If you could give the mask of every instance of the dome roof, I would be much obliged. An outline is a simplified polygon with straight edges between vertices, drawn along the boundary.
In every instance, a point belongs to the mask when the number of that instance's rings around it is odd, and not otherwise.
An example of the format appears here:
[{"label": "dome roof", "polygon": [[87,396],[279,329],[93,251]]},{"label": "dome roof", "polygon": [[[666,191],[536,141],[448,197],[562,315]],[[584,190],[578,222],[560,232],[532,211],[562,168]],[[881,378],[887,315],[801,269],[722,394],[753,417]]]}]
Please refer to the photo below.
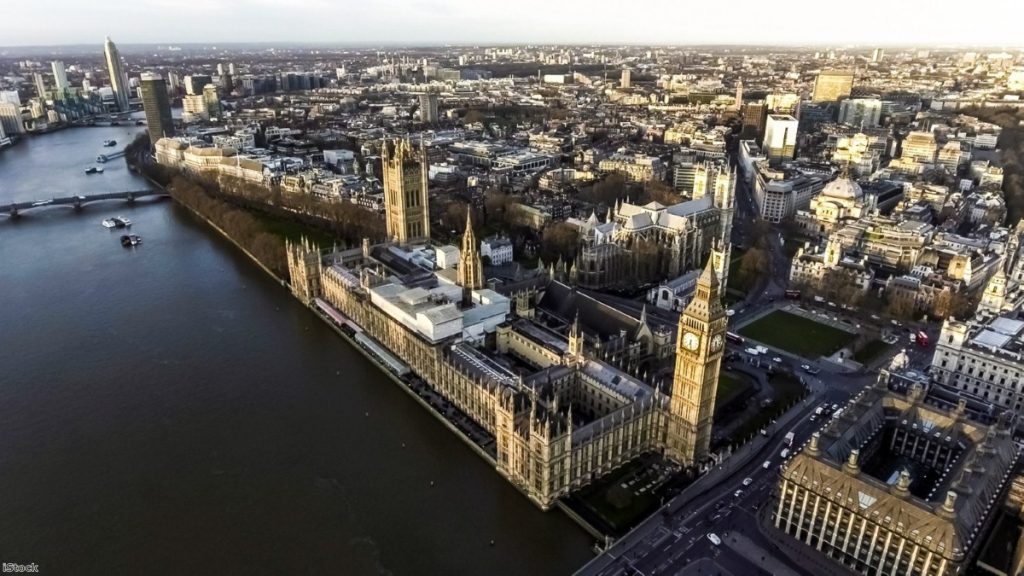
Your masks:
[{"label": "dome roof", "polygon": [[863,196],[863,192],[861,186],[851,178],[845,177],[840,177],[826,185],[822,193],[825,196],[834,198],[853,199],[858,199]]}]

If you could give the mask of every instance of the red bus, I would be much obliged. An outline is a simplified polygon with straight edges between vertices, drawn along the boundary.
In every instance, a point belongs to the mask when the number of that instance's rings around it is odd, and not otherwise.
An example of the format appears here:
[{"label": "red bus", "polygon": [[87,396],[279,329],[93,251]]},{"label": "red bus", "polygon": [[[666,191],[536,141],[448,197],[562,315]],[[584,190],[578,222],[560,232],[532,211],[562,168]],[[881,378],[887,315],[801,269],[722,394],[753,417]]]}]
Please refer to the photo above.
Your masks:
[{"label": "red bus", "polygon": [[731,332],[726,332],[726,340],[734,344],[743,344],[745,339],[738,334]]},{"label": "red bus", "polygon": [[919,347],[923,348],[927,348],[929,345],[929,339],[926,333],[922,331],[918,331],[916,337],[915,342]]}]

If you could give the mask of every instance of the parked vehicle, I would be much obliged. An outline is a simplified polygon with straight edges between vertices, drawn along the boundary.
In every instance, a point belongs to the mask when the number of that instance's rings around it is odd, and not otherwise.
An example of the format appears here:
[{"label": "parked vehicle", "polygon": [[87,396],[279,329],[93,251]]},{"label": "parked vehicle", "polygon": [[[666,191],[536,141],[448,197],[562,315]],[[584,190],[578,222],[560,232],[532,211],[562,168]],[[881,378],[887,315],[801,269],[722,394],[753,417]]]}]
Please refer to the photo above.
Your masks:
[{"label": "parked vehicle", "polygon": [[721,540],[717,535],[713,533],[708,533],[707,536],[708,540],[712,542],[713,545],[717,546],[721,545],[722,541]]}]

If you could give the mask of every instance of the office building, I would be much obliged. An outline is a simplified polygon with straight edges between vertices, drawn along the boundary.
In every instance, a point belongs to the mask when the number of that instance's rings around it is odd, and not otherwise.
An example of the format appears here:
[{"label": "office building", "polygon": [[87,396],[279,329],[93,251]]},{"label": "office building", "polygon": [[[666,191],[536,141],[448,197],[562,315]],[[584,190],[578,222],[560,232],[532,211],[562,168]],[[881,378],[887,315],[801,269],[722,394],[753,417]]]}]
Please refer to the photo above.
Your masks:
[{"label": "office building", "polygon": [[427,242],[430,238],[430,222],[428,188],[429,163],[424,145],[422,141],[417,152],[408,139],[386,140],[381,150],[387,233],[389,238],[401,245]]},{"label": "office building", "polygon": [[742,80],[737,80],[736,87],[734,109],[738,111],[741,109],[743,100],[743,84]]},{"label": "office building", "polygon": [[222,111],[218,91],[216,86],[212,84],[207,84],[203,89],[202,96],[205,103],[208,115],[212,118],[220,118]]},{"label": "office building", "polygon": [[631,71],[628,69],[623,69],[621,73],[620,84],[620,88],[627,89],[631,87]]},{"label": "office building", "polygon": [[764,138],[762,142],[762,149],[769,161],[775,163],[793,159],[796,148],[798,120],[791,115],[770,114],[767,119]]},{"label": "office building", "polygon": [[107,68],[118,111],[123,112],[129,112],[130,89],[128,78],[123,61],[116,46],[110,37],[106,37],[105,42],[104,51]]},{"label": "office building", "polygon": [[947,409],[926,401],[922,384],[915,382],[905,395],[892,389],[900,376],[883,371],[875,385],[864,390],[811,438],[807,446],[783,463],[773,520],[775,527],[857,573],[944,576],[965,573],[986,543],[986,536],[997,515],[1018,458],[1009,413],[986,418],[969,413],[966,399]]},{"label": "office building", "polygon": [[750,103],[743,105],[741,117],[742,124],[741,133],[741,138],[746,139],[753,139],[759,141],[763,138],[767,120],[768,112],[768,108],[765,102],[760,101]]},{"label": "office building", "polygon": [[205,86],[212,83],[212,79],[210,75],[188,75],[184,77],[184,82],[186,94],[191,95],[202,95]]},{"label": "office building", "polygon": [[769,94],[765,97],[765,103],[769,114],[785,114],[800,118],[800,107],[801,99],[799,95],[794,93],[775,93]]},{"label": "office building", "polygon": [[821,192],[825,185],[825,181],[821,176],[814,174],[806,174],[797,170],[785,170],[771,168],[768,162],[755,160],[751,168],[753,180],[754,196],[761,217],[770,222],[778,223],[791,218],[796,215],[798,211],[807,209],[812,199]]},{"label": "office building", "polygon": [[160,138],[173,136],[175,133],[166,84],[161,75],[152,73],[143,73],[140,79],[141,83],[140,91],[151,143],[156,143]]},{"label": "office building", "polygon": [[0,124],[8,137],[25,133],[25,128],[21,113],[21,107],[9,102],[0,102]]},{"label": "office building", "polygon": [[915,131],[909,133],[902,143],[902,149],[901,158],[910,159],[918,163],[924,163],[928,164],[936,162],[937,144],[933,132]]},{"label": "office building", "polygon": [[849,97],[852,91],[854,76],[853,71],[822,71],[818,75],[815,81],[812,98],[812,102],[834,102],[846,97]]},{"label": "office building", "polygon": [[433,124],[438,122],[438,93],[428,92],[419,95],[419,114],[421,122]]},{"label": "office building", "polygon": [[875,48],[873,51],[871,61],[875,63],[878,63],[882,61],[884,57],[884,49],[880,48]]},{"label": "office building", "polygon": [[54,79],[55,90],[62,94],[69,88],[69,84],[67,78],[63,61],[58,60],[50,62]]},{"label": "office building", "polygon": [[860,128],[873,127],[879,127],[882,109],[882,104],[881,100],[872,98],[854,98],[841,101],[838,122]]}]

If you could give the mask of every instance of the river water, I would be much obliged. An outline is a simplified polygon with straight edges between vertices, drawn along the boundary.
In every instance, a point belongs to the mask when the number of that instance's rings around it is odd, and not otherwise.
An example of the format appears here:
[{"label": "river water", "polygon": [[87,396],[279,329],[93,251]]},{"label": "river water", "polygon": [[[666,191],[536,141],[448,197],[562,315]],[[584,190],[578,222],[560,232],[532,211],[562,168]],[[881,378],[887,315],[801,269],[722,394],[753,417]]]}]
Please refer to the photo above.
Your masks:
[{"label": "river water", "polygon": [[[20,220],[0,222],[0,562],[37,563],[43,574],[569,574],[590,558],[591,538],[559,512],[541,513],[442,425],[229,244],[167,199],[132,205],[115,202],[87,205],[81,213],[58,206],[27,211]],[[138,127],[73,129],[33,138],[0,153],[0,203],[148,187],[118,160],[109,163],[104,175],[83,174],[107,137],[126,144]],[[124,214],[144,241],[137,249],[124,249],[101,219]]]}]

